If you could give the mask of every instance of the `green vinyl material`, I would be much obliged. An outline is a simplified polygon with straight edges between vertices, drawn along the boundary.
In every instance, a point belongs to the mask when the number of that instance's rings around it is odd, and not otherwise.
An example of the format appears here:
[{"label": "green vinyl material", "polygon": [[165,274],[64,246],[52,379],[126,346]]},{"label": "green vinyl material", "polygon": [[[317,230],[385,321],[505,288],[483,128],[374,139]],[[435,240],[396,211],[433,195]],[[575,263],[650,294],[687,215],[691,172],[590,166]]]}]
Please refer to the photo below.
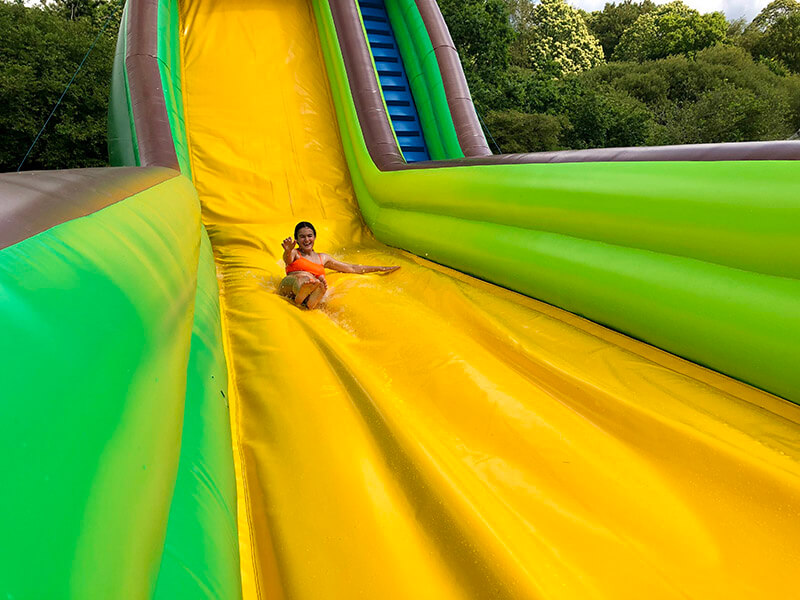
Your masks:
[{"label": "green vinyl material", "polygon": [[[800,200],[797,194],[798,163],[794,161],[721,161],[717,162],[632,162],[501,165],[424,170],[413,173],[371,173],[374,182],[391,181],[375,197],[381,207],[420,213],[431,213],[552,233],[701,260],[779,277],[800,278],[800,229]],[[416,189],[431,189],[429,194],[411,193]]]},{"label": "green vinyl material", "polygon": [[214,261],[209,238],[203,229],[201,236],[200,259],[194,310],[194,319],[187,377],[186,401],[178,476],[168,524],[167,535],[155,596],[157,600],[185,600],[204,599],[233,600],[241,597],[238,545],[236,530],[236,487],[232,460],[227,397],[227,372],[222,346],[218,291]]},{"label": "green vinyl material", "polygon": [[406,73],[409,83],[428,152],[432,160],[440,160],[448,158],[438,127],[431,98],[424,80],[421,76],[422,72],[419,58],[400,10],[395,3],[387,1],[385,6]]},{"label": "green vinyl material", "polygon": [[691,259],[549,233],[465,220],[451,217],[382,209],[374,224],[376,236],[421,255],[536,298],[546,298],[551,303],[635,335],[646,331],[647,341],[661,348],[676,348],[696,362],[741,376],[790,399],[798,398],[800,372],[794,368],[800,325],[799,313],[800,281],[740,270]]},{"label": "green vinyl material", "polygon": [[112,166],[139,166],[138,146],[131,108],[129,88],[125,66],[126,46],[126,33],[128,14],[127,4],[123,11],[114,58],[109,106],[108,125],[108,139],[109,161]]},{"label": "green vinyl material", "polygon": [[385,5],[398,45],[418,112],[424,135],[432,160],[463,158],[464,154],[461,149],[445,93],[442,77],[431,41],[424,23],[414,0],[386,0]]},{"label": "green vinyl material", "polygon": [[178,464],[196,281],[200,213],[196,192],[186,177],[175,177],[94,213],[62,224],[0,251],[0,376],[3,392],[3,417],[0,421],[0,455],[3,461],[0,506],[0,578],[4,597],[18,599],[140,599],[150,597],[156,583]]},{"label": "green vinyl material", "polygon": [[794,161],[658,162],[484,165],[380,172],[366,150],[327,0],[313,1],[348,165],[365,222],[382,241],[566,309],[794,401],[800,401],[800,371],[796,367],[796,340],[800,338],[800,285],[798,267],[800,197],[797,193],[798,164]]},{"label": "green vinyl material", "polygon": [[182,93],[180,35],[180,15],[178,5],[178,0],[161,0],[158,5],[158,65],[163,87],[166,107],[176,153],[181,172],[188,177],[192,178],[184,114]]}]

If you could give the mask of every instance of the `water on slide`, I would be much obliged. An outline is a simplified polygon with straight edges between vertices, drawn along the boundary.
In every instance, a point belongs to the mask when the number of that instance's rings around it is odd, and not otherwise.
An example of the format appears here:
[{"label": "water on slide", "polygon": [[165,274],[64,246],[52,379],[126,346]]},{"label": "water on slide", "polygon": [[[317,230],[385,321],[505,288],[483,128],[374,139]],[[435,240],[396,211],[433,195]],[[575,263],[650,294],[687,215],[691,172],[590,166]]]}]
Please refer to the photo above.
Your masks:
[{"label": "water on slide", "polygon": [[[800,408],[552,307],[378,243],[363,224],[348,176],[311,7],[296,0],[195,0],[182,2],[185,107],[193,172],[218,265],[238,484],[244,598],[614,598],[791,598],[800,572]],[[318,311],[301,310],[275,293],[283,272],[281,241],[301,219],[313,222],[318,228],[317,249],[349,262],[403,267],[390,276],[329,274],[330,292]]]}]

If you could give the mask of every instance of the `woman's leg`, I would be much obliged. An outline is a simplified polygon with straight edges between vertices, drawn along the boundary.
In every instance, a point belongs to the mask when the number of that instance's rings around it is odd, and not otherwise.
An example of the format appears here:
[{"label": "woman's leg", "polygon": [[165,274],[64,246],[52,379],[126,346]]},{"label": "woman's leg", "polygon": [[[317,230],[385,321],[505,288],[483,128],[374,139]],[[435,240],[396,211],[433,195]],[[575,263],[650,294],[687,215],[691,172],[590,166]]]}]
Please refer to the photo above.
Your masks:
[{"label": "woman's leg", "polygon": [[[296,305],[301,306],[305,301],[309,308],[314,308],[324,294],[325,290],[321,282],[311,275],[303,272],[297,272],[286,276],[280,283],[278,289],[278,293],[293,300]],[[310,305],[312,294],[314,299],[313,305]]]},{"label": "woman's leg", "polygon": [[[322,287],[322,283],[310,276],[306,278],[303,278],[294,296],[294,303],[299,306],[317,290]],[[309,308],[313,308],[310,305]]]},{"label": "woman's leg", "polygon": [[279,295],[293,299],[299,286],[298,283],[298,277],[291,273],[282,279],[278,287],[278,293]]},{"label": "woman's leg", "polygon": [[319,303],[323,297],[326,291],[325,286],[320,282],[316,282],[319,284],[317,288],[311,291],[307,298],[306,304],[309,309],[314,309]]}]

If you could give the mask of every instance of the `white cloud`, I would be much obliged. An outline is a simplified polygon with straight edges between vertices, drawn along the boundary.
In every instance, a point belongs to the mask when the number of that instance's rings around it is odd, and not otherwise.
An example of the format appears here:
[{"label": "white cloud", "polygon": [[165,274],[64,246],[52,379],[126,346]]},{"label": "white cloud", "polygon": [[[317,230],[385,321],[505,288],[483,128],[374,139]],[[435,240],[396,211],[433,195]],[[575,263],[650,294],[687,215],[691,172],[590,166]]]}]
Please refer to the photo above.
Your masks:
[{"label": "white cloud", "polygon": [[[771,0],[684,0],[684,3],[697,10],[703,13],[718,11],[723,12],[728,19],[732,20],[741,17],[745,17],[748,21],[753,19]],[[589,11],[600,10],[604,7],[606,0],[567,0],[572,5]],[[655,0],[656,4],[663,4],[669,0]]]}]

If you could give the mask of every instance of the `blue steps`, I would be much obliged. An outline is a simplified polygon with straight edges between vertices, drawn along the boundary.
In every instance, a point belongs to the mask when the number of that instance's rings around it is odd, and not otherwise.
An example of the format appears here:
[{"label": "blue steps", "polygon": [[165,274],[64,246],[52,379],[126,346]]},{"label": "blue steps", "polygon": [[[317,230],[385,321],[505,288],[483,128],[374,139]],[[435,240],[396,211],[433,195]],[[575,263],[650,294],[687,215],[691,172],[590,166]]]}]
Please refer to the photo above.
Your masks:
[{"label": "blue steps", "polygon": [[384,4],[384,0],[359,0],[359,5],[371,50],[373,55],[380,83],[391,121],[403,155],[407,163],[430,160],[414,100],[399,51]]}]

